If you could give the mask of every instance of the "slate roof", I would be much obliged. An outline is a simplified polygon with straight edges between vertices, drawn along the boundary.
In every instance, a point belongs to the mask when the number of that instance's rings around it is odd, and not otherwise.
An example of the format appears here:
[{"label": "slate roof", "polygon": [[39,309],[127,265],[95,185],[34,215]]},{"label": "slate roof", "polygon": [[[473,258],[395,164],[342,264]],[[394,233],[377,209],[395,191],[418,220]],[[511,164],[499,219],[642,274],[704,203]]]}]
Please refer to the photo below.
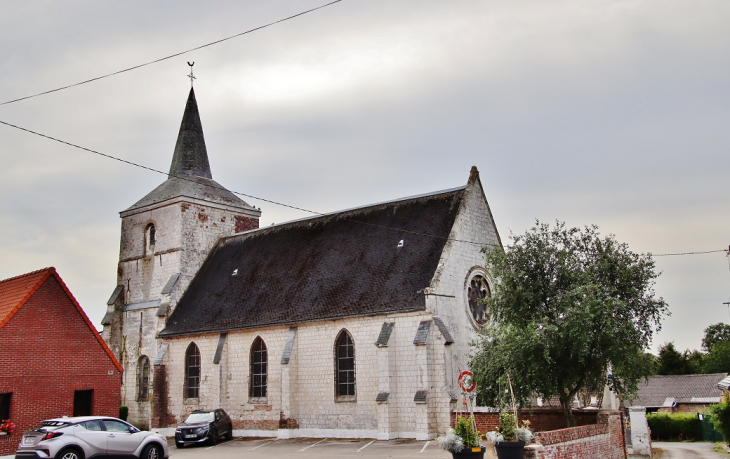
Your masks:
[{"label": "slate roof", "polygon": [[7,324],[17,311],[21,309],[33,295],[50,277],[54,277],[57,281],[91,331],[99,342],[101,346],[117,368],[121,372],[123,368],[104,341],[64,282],[53,267],[49,267],[5,280],[0,281],[0,328]]},{"label": "slate roof", "polygon": [[210,253],[173,312],[160,336],[209,333],[339,318],[425,310],[424,290],[431,282],[464,195],[465,187],[455,189],[383,203],[259,229],[222,238]]},{"label": "slate roof", "polygon": [[640,386],[637,396],[632,400],[624,402],[626,406],[643,406],[649,408],[654,408],[678,404],[701,403],[719,403],[722,392],[716,385],[728,375],[724,373],[716,373],[714,374],[682,375],[650,376],[646,383]]},{"label": "slate roof", "polygon": [[185,197],[240,208],[254,210],[254,208],[213,180],[211,171],[196,99],[193,89],[191,88],[186,105],[177,140],[169,173],[168,179],[132,206],[122,212],[128,212],[156,204],[178,197]]}]

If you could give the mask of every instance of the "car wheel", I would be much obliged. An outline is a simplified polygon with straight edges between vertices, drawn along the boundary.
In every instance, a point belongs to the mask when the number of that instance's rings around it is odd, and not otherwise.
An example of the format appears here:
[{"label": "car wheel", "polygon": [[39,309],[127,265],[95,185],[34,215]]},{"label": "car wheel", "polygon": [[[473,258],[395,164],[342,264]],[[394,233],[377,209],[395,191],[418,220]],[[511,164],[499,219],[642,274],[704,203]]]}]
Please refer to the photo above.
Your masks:
[{"label": "car wheel", "polygon": [[76,448],[65,448],[58,453],[55,457],[55,459],[85,459],[82,451]]},{"label": "car wheel", "polygon": [[227,441],[233,440],[232,439],[232,432],[230,429],[224,436]]},{"label": "car wheel", "polygon": [[160,446],[155,444],[148,444],[143,450],[142,454],[141,459],[162,459],[162,454]]},{"label": "car wheel", "polygon": [[209,433],[209,441],[211,445],[216,445],[218,442],[218,433],[216,429],[211,429]]}]

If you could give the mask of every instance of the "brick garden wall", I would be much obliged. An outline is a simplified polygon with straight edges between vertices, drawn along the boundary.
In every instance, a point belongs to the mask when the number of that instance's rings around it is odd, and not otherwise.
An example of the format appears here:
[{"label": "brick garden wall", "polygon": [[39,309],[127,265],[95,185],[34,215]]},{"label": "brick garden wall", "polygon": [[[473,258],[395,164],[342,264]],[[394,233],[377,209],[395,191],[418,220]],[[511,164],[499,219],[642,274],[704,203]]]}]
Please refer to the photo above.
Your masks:
[{"label": "brick garden wall", "polygon": [[[527,420],[530,422],[531,430],[536,432],[541,431],[552,431],[566,428],[566,421],[560,408],[535,408],[530,412],[524,412],[519,415],[520,422]],[[499,417],[499,413],[495,411],[475,411],[475,419],[477,426],[477,430],[483,433],[495,430],[498,424]],[[596,424],[598,411],[596,410],[574,410],[573,414],[577,425],[580,426]],[[452,412],[452,427],[454,424],[456,415]]]},{"label": "brick garden wall", "polygon": [[42,420],[73,414],[74,390],[93,390],[92,411],[93,415],[119,416],[121,376],[120,372],[79,313],[55,277],[51,276],[0,330],[0,369],[0,393],[11,393],[10,418],[16,425],[15,433],[0,437],[0,456],[14,454],[20,441],[23,431],[37,427]]},{"label": "brick garden wall", "polygon": [[[625,439],[621,413],[617,411],[575,410],[574,417],[578,426],[571,428],[565,428],[565,420],[560,408],[534,408],[531,413],[527,412],[520,415],[520,421],[529,420],[537,445],[526,447],[525,459],[570,459],[579,458],[602,459],[625,459]],[[483,433],[497,429],[499,413],[494,411],[478,411],[474,413],[478,431]],[[452,426],[455,420],[455,413],[452,413]]]},{"label": "brick garden wall", "polygon": [[626,459],[626,453],[622,414],[618,411],[602,411],[598,413],[596,424],[536,433],[536,441],[539,445],[526,448],[525,459],[567,459],[580,458],[603,459]]}]

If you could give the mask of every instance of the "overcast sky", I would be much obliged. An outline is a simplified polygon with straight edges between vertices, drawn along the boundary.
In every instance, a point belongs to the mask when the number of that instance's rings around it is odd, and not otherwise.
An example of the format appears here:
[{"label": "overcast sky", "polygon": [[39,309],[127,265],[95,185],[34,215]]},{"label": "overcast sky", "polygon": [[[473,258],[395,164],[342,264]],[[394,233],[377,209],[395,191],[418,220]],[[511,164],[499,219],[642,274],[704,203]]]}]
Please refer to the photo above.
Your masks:
[{"label": "overcast sky", "polygon": [[[214,178],[228,189],[321,212],[331,211],[464,185],[472,165],[477,166],[503,242],[539,221],[564,221],[572,227],[595,223],[637,252],[658,254],[718,250],[730,245],[730,215],[727,205],[730,132],[730,3],[726,0],[660,1],[506,0],[345,0],[321,10],[226,42],[130,72],[44,96],[0,106],[0,120],[167,172],[189,88],[187,61],[195,61],[195,88]],[[0,125],[0,279],[53,265],[99,329],[106,302],[116,284],[121,212],[165,180],[163,176]],[[76,1],[4,2],[0,23],[0,102],[67,85],[156,59],[257,27],[323,4],[328,0]],[[724,253],[654,258],[661,275],[655,289],[672,310],[653,346],[673,340],[679,349],[700,347],[703,330],[714,322],[730,322],[730,265]],[[243,199],[262,209],[262,227],[308,215],[254,199]]]}]

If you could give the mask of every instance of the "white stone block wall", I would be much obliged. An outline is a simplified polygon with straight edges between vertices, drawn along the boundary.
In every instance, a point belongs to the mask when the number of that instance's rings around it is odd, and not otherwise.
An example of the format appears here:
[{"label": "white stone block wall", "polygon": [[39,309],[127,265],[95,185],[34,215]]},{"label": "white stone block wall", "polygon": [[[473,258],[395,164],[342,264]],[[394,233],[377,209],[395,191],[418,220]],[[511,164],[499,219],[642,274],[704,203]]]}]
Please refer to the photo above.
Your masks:
[{"label": "white stone block wall", "polygon": [[[280,362],[290,327],[281,327],[228,333],[220,364],[212,364],[219,338],[218,334],[178,337],[164,340],[170,344],[164,363],[167,368],[170,412],[179,421],[193,409],[223,407],[232,417],[237,434],[255,435],[265,431],[278,430],[280,419],[292,419],[298,427],[297,433],[287,432],[285,436],[367,437],[410,438],[433,438],[441,427],[447,426],[450,411],[448,394],[444,390],[443,368],[434,368],[443,364],[446,351],[438,328],[432,324],[426,346],[415,346],[413,342],[420,321],[432,319],[427,312],[317,322],[298,326],[289,364],[283,366]],[[356,401],[336,401],[334,380],[334,345],[339,332],[344,329],[351,334],[355,347],[356,381]],[[248,396],[250,348],[257,335],[265,341],[268,353],[268,372],[267,400],[251,401]],[[195,402],[183,398],[185,351],[192,341],[199,347],[202,359],[200,397]],[[385,380],[379,369],[379,356],[384,349],[374,345],[385,321],[396,323],[388,345],[390,375]],[[383,405],[374,401],[380,391],[391,391],[387,402],[389,418],[382,418]],[[413,402],[417,390],[429,390],[428,403],[420,405]],[[390,431],[383,432],[380,424],[386,422]]]},{"label": "white stone block wall", "polygon": [[[464,199],[454,224],[450,238],[445,247],[436,273],[428,291],[427,300],[427,309],[444,321],[455,341],[448,351],[448,356],[443,357],[443,364],[447,373],[444,377],[444,383],[448,389],[458,390],[457,378],[460,372],[468,369],[470,350],[469,344],[476,335],[477,329],[472,325],[467,297],[468,277],[472,269],[484,267],[485,261],[481,249],[486,245],[493,246],[501,243],[480,183],[477,181],[468,185]],[[440,419],[437,425],[444,426],[444,420]]]},{"label": "white stone block wall", "polygon": [[[241,213],[231,210],[198,203],[177,202],[169,205],[129,215],[123,216],[118,271],[118,285],[124,285],[124,305],[132,304],[162,299],[162,289],[174,273],[181,273],[180,279],[167,299],[172,311],[213,246],[221,236],[233,234],[236,229],[236,217],[242,217]],[[123,379],[122,403],[129,408],[129,421],[144,426],[150,425],[150,402],[137,402],[137,361],[141,355],[146,355],[153,361],[160,346],[155,334],[164,328],[166,317],[158,319],[156,306],[148,309],[123,312],[122,343],[110,343],[112,349],[117,349],[125,371]],[[155,225],[156,235],[153,253],[146,253],[145,230],[150,223]],[[256,219],[251,219],[250,226],[257,226]],[[140,336],[140,314],[142,318],[142,333]],[[152,385],[152,370],[149,378]],[[148,400],[152,400],[151,390]]]}]

